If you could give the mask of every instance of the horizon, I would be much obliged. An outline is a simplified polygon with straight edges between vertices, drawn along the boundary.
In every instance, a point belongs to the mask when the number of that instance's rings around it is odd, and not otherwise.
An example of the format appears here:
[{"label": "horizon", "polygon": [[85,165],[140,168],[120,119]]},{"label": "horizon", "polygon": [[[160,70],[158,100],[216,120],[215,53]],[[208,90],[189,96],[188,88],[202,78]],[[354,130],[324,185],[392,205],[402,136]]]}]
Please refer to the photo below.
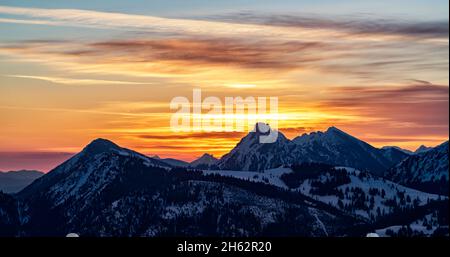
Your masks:
[{"label": "horizon", "polygon": [[[34,168],[34,166],[30,166],[25,168],[19,168],[22,166],[17,166],[16,162],[11,162],[11,166],[9,168],[3,169],[0,168],[0,172],[32,171],[37,171],[45,173],[49,172],[58,166],[83,150],[87,146],[93,142],[97,140],[106,140],[115,144],[117,143],[107,138],[95,138],[81,146],[80,147],[79,151],[75,152],[57,153],[61,155],[58,159],[54,159],[41,165],[45,168]],[[190,163],[200,158],[204,155],[210,155],[218,159],[223,158],[221,157],[229,152],[219,156],[206,152],[201,154],[197,156],[193,156],[189,159],[175,158],[168,156],[164,156],[157,153],[143,153],[136,150],[123,145],[117,144],[119,147],[124,148],[138,152],[148,157],[153,158],[159,158],[163,159],[170,158],[183,161]],[[320,132],[324,133],[331,128],[335,128],[353,137],[353,135],[349,134],[341,129],[333,126],[327,128],[327,130],[306,132],[296,136],[292,137],[286,137],[290,140],[293,140],[295,137],[313,133]],[[441,142],[436,145],[420,145],[413,149],[407,149],[399,147],[399,148],[403,150],[408,150],[413,153],[417,150],[422,146],[434,148],[448,141],[448,139],[442,142]],[[370,145],[379,149],[386,147],[398,147],[398,146],[387,145],[385,146],[377,147],[367,142]],[[1,162],[2,160],[0,157],[0,166],[5,165],[4,167],[9,167]],[[250,133],[254,133],[251,131],[246,134],[242,133],[244,134],[241,139]],[[236,146],[239,143],[240,139],[236,142]],[[285,134],[281,131],[280,131],[283,135]],[[43,152],[36,154],[43,154]],[[355,137],[360,140],[362,139]],[[21,155],[20,151],[18,154]]]},{"label": "horizon", "polygon": [[289,139],[307,133],[322,131],[334,126],[375,147],[394,146],[413,151],[422,145],[435,146],[449,139],[448,1],[379,1],[375,3],[347,0],[338,3],[327,0],[308,1],[216,1],[212,3],[196,0],[189,3],[178,0],[169,3],[161,1],[106,4],[102,1],[4,1],[0,4],[0,137],[0,170],[34,169],[48,171],[77,152],[95,138],[107,138],[121,146],[149,155],[192,161],[206,152],[220,158],[236,145],[246,132],[170,132],[171,99],[181,96],[191,99],[193,89],[201,88],[205,97],[278,97],[278,129]]}]

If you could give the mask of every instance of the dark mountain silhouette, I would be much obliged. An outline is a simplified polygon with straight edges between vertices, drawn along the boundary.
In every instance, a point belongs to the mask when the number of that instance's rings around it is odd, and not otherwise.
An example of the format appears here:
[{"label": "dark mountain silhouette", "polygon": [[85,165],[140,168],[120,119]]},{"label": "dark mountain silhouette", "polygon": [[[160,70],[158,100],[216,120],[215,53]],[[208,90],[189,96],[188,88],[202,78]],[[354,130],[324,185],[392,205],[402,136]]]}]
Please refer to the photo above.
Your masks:
[{"label": "dark mountain silhouette", "polygon": [[313,132],[309,134],[304,134],[291,140],[287,139],[281,132],[278,132],[278,137],[275,143],[259,143],[259,134],[256,132],[251,132],[240,141],[229,153],[225,155],[219,160],[218,165],[220,169],[257,171],[274,168],[284,165],[288,165],[297,164],[303,162],[313,162],[324,163],[337,166],[347,166],[369,171],[376,175],[381,175],[389,168],[393,166],[408,156],[407,154],[399,150],[393,149],[379,149],[342,131],[335,127],[331,127],[324,132]]},{"label": "dark mountain silhouette", "polygon": [[449,191],[449,162],[448,155],[449,153],[448,140],[440,145],[426,151],[423,151],[407,158],[391,169],[386,172],[385,177],[404,185],[422,190],[423,191],[448,195]]},{"label": "dark mountain silhouette", "polygon": [[[435,187],[446,180],[448,194],[448,142],[424,153],[409,155],[396,148],[378,149],[332,126],[327,131],[305,134],[291,141],[280,133],[275,143],[261,144],[258,136],[265,134],[257,129],[244,137],[232,151],[218,160],[208,154],[186,167],[180,167],[179,163],[147,156],[119,146],[106,139],[96,139],[86,146],[82,151],[33,182],[15,195],[0,193],[0,235],[15,236],[62,236],[72,232],[85,236],[325,236],[363,236],[370,231],[396,225],[408,225],[421,220],[428,220],[431,212],[435,218],[430,235],[448,225],[448,211],[445,207],[448,198],[411,189],[407,186],[430,192],[429,182]],[[377,173],[396,162],[400,162],[381,177]],[[408,234],[420,235],[421,231]],[[258,172],[242,172],[250,169]],[[199,169],[214,169],[206,172]],[[406,186],[389,181],[391,179]]]},{"label": "dark mountain silhouette", "polygon": [[[350,233],[345,224],[365,224],[357,219],[330,208],[320,209],[295,193],[289,193],[270,185],[214,176],[206,176],[198,171],[172,167],[160,161],[121,147],[107,140],[97,138],[82,151],[24,189],[17,196],[17,203],[5,195],[5,202],[0,209],[10,216],[11,224],[7,224],[9,228],[19,227],[23,236],[62,236],[71,232],[79,233],[83,236],[162,236],[166,235],[205,236],[248,236],[281,235],[319,236],[332,235],[342,235]],[[21,215],[18,219],[18,209]]]}]

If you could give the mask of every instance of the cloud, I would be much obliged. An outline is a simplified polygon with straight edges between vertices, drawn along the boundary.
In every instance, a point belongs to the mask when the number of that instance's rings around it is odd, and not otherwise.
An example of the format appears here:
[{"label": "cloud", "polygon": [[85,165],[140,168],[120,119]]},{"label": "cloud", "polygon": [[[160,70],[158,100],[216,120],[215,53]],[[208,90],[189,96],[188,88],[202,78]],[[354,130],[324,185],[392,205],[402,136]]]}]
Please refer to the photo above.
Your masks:
[{"label": "cloud", "polygon": [[[54,9],[28,8],[0,6],[0,13],[11,15],[21,16],[25,18],[17,21],[22,24],[27,17],[31,21],[46,22],[61,26],[71,26],[121,30],[152,33],[163,35],[203,35],[208,34],[218,36],[238,36],[249,35],[266,37],[285,38],[296,38],[307,35],[306,31],[293,31],[289,28],[283,29],[271,29],[266,26],[247,24],[230,24],[225,22],[184,19],[166,18],[151,16],[95,11],[75,9]],[[5,22],[12,22],[15,20],[11,19]]]},{"label": "cloud", "polygon": [[[106,70],[121,70],[125,72],[133,72],[158,75],[166,75],[170,77],[177,75],[186,75],[208,71],[214,67],[274,70],[278,73],[313,65],[326,57],[315,54],[319,51],[332,50],[325,43],[316,42],[286,41],[288,42],[256,40],[244,40],[229,38],[203,38],[198,39],[190,38],[176,39],[170,38],[162,39],[145,39],[113,40],[93,42],[43,41],[23,41],[11,44],[0,45],[0,53],[18,55],[32,59],[50,61],[77,66],[85,70],[101,69],[103,65]],[[60,83],[93,83],[97,81],[83,80],[75,81],[74,79],[66,80],[41,76],[42,79]]]},{"label": "cloud", "polygon": [[[53,99],[43,91],[44,98],[36,98],[34,91],[19,91],[28,87],[14,87],[19,105],[24,102],[33,107],[4,105],[0,109],[11,116],[11,131],[22,126],[24,119],[16,113],[31,113],[29,117],[44,118],[75,113],[87,120],[71,120],[72,126],[69,131],[64,123],[58,123],[53,131],[60,131],[65,138],[71,138],[73,131],[81,132],[87,126],[92,133],[147,144],[138,148],[160,150],[165,153],[190,155],[194,151],[224,153],[244,135],[235,133],[202,133],[170,134],[167,123],[168,111],[161,103],[175,94],[190,94],[191,86],[198,86],[220,96],[253,95],[280,96],[280,109],[289,119],[280,122],[280,131],[293,136],[330,125],[349,128],[351,133],[373,142],[412,142],[415,138],[435,142],[448,135],[448,82],[448,22],[438,21],[427,22],[366,17],[326,17],[315,15],[270,15],[245,13],[208,17],[202,20],[190,18],[181,19],[72,9],[51,9],[23,8],[0,6],[0,14],[6,14],[7,18],[0,18],[0,22],[36,25],[80,27],[78,40],[68,40],[65,33],[39,35],[42,40],[5,41],[0,42],[0,54],[5,55],[6,63],[12,59],[10,71],[27,70],[19,62],[35,62],[43,73],[30,75],[16,72],[9,75],[17,78],[42,80],[67,85],[86,85],[75,90],[92,94],[88,85],[101,84],[139,84],[147,80],[154,82],[151,87],[138,87],[141,91],[111,96],[112,92],[102,91],[102,95],[91,95],[96,101],[139,100],[135,105],[113,103],[107,106],[74,108],[71,101]],[[120,33],[120,37],[105,33],[91,37],[85,28],[105,29]],[[57,102],[55,108],[40,108],[34,101],[51,104]],[[160,100],[154,106],[142,104],[148,97]],[[110,81],[116,77],[127,78],[122,81]],[[408,85],[398,85],[407,79]],[[40,32],[20,36],[34,36]],[[44,39],[44,35],[58,40]],[[118,92],[128,92],[126,87]]]},{"label": "cloud", "polygon": [[271,26],[286,27],[336,30],[346,32],[353,34],[366,35],[372,34],[379,35],[388,35],[418,38],[431,38],[448,39],[449,33],[449,27],[448,20],[426,21],[405,20],[376,17],[365,15],[354,15],[327,17],[314,14],[266,14],[250,12],[240,12],[224,15],[208,16],[206,19],[236,23],[255,24]]},{"label": "cloud", "polygon": [[[363,44],[344,42],[327,43],[319,41],[297,40],[279,41],[250,38],[246,40],[239,38],[206,37],[198,38],[193,37],[173,38],[139,38],[124,40],[101,40],[94,42],[77,42],[48,40],[32,41],[24,41],[0,45],[0,53],[19,56],[41,62],[46,62],[75,71],[148,76],[173,78],[177,76],[188,76],[196,74],[220,71],[216,68],[231,69],[265,70],[258,75],[273,79],[279,77],[286,72],[308,70],[353,76],[359,78],[376,80],[392,78],[399,78],[404,79],[410,73],[419,74],[433,72],[438,72],[448,69],[448,60],[442,60],[442,56],[448,51],[448,47],[427,46],[416,49],[411,43],[400,50],[401,45],[391,45],[367,43]],[[90,83],[95,81],[80,81],[70,80],[73,82]]]},{"label": "cloud", "polygon": [[[387,102],[400,103],[412,103],[435,102],[449,101],[449,86],[437,85],[427,81],[416,81],[416,83],[408,85],[385,87],[382,86],[378,87],[341,87],[329,90],[330,94],[336,95],[335,100],[343,100],[342,102],[344,106],[348,103],[350,106],[354,103],[360,103],[364,104],[369,103],[383,103]],[[355,98],[361,101],[351,101],[351,99],[355,99]]]},{"label": "cloud", "polygon": [[63,77],[38,76],[22,75],[5,75],[8,77],[31,79],[42,80],[52,82],[57,84],[80,85],[97,85],[101,84],[120,85],[145,85],[150,83],[128,81],[109,80],[93,79],[78,79]]},{"label": "cloud", "polygon": [[11,23],[20,24],[45,25],[52,25],[56,26],[57,25],[61,25],[58,23],[45,20],[37,20],[19,19],[1,18],[0,19],[0,23]]},{"label": "cloud", "polygon": [[192,39],[142,40],[114,41],[93,43],[88,46],[94,49],[89,52],[105,56],[111,53],[120,55],[133,56],[129,61],[140,62],[165,61],[180,62],[178,61],[196,64],[211,65],[234,65],[251,68],[291,68],[299,66],[303,63],[308,63],[320,60],[320,57],[307,55],[311,51],[316,51],[325,47],[325,45],[318,42],[266,42],[268,41],[247,42],[236,40],[216,38],[218,39]]},{"label": "cloud", "polygon": [[161,134],[145,134],[137,135],[137,137],[144,139],[170,140],[185,139],[211,139],[215,140],[226,139],[239,139],[243,137],[247,133],[239,132],[200,132],[198,133],[184,133],[180,134],[172,133],[163,135]]},{"label": "cloud", "polygon": [[[321,39],[328,41],[332,41],[337,38],[353,37],[357,34],[360,40],[370,36],[373,41],[372,35],[404,36],[406,40],[410,37],[446,39],[448,43],[448,21],[417,21],[382,18],[369,18],[365,16],[357,17],[322,17],[315,14],[281,14],[277,15],[271,14],[245,12],[203,17],[177,18],[170,18],[142,15],[74,9],[49,9],[0,6],[0,13],[22,17],[18,19],[11,19],[7,18],[0,20],[0,22],[9,22],[66,26],[87,27],[153,33],[161,35],[193,35],[236,36],[254,36],[285,40],[290,39],[297,39],[303,37]],[[387,41],[390,38],[382,38]]]},{"label": "cloud", "polygon": [[[19,24],[28,20],[32,23],[49,23],[56,25],[90,27],[121,30],[129,32],[128,39],[99,39],[95,42],[89,41],[24,41],[0,45],[0,53],[4,54],[15,55],[79,72],[104,73],[138,76],[168,77],[185,76],[202,73],[228,73],[219,69],[245,69],[255,71],[260,70],[259,76],[274,77],[288,72],[308,70],[319,73],[340,74],[360,80],[371,81],[394,79],[405,79],[408,74],[418,74],[418,78],[429,78],[431,74],[448,72],[448,51],[448,21],[427,22],[366,17],[326,17],[306,14],[288,15],[241,13],[208,17],[202,20],[166,18],[150,16],[71,9],[52,9],[24,8],[0,6],[0,13],[20,16]],[[449,78],[444,76],[441,81]]]},{"label": "cloud", "polygon": [[[414,83],[409,85],[384,87],[341,87],[333,89],[328,92],[328,98],[317,105],[323,108],[345,115],[347,112],[359,115],[362,119],[363,124],[353,124],[350,126],[359,126],[364,127],[368,131],[379,131],[379,133],[386,135],[404,135],[418,136],[431,135],[448,136],[449,110],[449,86],[434,85],[429,82],[423,82],[421,83]],[[364,117],[378,117],[378,120],[370,121],[369,119],[365,120]]]},{"label": "cloud", "polygon": [[163,113],[153,112],[150,113],[142,112],[111,111],[99,109],[100,110],[94,109],[66,108],[57,108],[35,107],[30,107],[10,106],[6,106],[0,105],[0,109],[11,110],[37,111],[42,112],[50,112],[73,113],[79,113],[99,115],[117,116],[130,117],[153,118],[158,117],[163,117],[167,115],[167,113]]}]

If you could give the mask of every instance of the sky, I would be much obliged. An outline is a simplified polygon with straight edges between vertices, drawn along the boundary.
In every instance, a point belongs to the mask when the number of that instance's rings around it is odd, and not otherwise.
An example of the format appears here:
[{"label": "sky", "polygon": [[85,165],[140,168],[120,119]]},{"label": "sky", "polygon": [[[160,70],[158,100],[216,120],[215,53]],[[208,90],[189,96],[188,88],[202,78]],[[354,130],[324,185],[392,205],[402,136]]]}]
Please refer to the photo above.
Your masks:
[{"label": "sky", "polygon": [[8,1],[0,0],[0,170],[35,169],[47,171],[79,151],[94,138],[107,138],[122,146],[150,155],[192,160],[207,152],[219,157],[234,147],[245,132],[172,132],[169,127],[171,114],[170,102],[174,97],[183,96],[192,99],[193,88],[201,89],[204,97],[278,97],[279,113],[278,128],[289,138],[334,126],[377,147],[394,145],[413,150],[420,145],[435,146],[449,138],[449,105],[448,62],[449,58],[448,1],[356,1],[351,0],[333,1],[264,1],[259,0],[239,1],[99,1]]}]

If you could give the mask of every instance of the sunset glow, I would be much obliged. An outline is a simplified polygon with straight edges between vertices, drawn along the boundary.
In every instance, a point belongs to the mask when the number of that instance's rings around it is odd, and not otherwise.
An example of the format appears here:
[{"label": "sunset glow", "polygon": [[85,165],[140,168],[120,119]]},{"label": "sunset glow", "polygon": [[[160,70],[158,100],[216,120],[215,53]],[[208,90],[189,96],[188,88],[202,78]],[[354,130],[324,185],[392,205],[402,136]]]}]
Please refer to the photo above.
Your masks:
[{"label": "sunset glow", "polygon": [[[343,1],[335,13],[316,15],[312,1],[279,3],[279,14],[267,15],[264,8],[274,7],[263,0],[260,9],[251,10],[242,0],[223,5],[223,11],[206,4],[200,8],[171,7],[161,1],[139,8],[128,9],[113,5],[107,10],[97,7],[97,1],[78,1],[67,6],[32,3],[25,1],[1,1],[0,10],[0,170],[28,168],[47,171],[80,150],[95,138],[107,138],[122,146],[147,154],[190,161],[206,153],[219,157],[233,148],[246,133],[242,132],[171,132],[170,118],[174,111],[170,109],[171,99],[180,95],[192,100],[193,89],[200,88],[204,97],[278,97],[278,128],[289,138],[335,126],[377,147],[393,145],[412,150],[421,145],[436,146],[449,138],[448,31],[448,1],[439,1],[430,9],[424,9],[415,1],[397,1],[392,14],[376,13],[364,15],[364,8],[347,10],[355,2]],[[403,8],[410,8],[408,16],[401,13]],[[222,119],[237,118],[224,115]]]}]

